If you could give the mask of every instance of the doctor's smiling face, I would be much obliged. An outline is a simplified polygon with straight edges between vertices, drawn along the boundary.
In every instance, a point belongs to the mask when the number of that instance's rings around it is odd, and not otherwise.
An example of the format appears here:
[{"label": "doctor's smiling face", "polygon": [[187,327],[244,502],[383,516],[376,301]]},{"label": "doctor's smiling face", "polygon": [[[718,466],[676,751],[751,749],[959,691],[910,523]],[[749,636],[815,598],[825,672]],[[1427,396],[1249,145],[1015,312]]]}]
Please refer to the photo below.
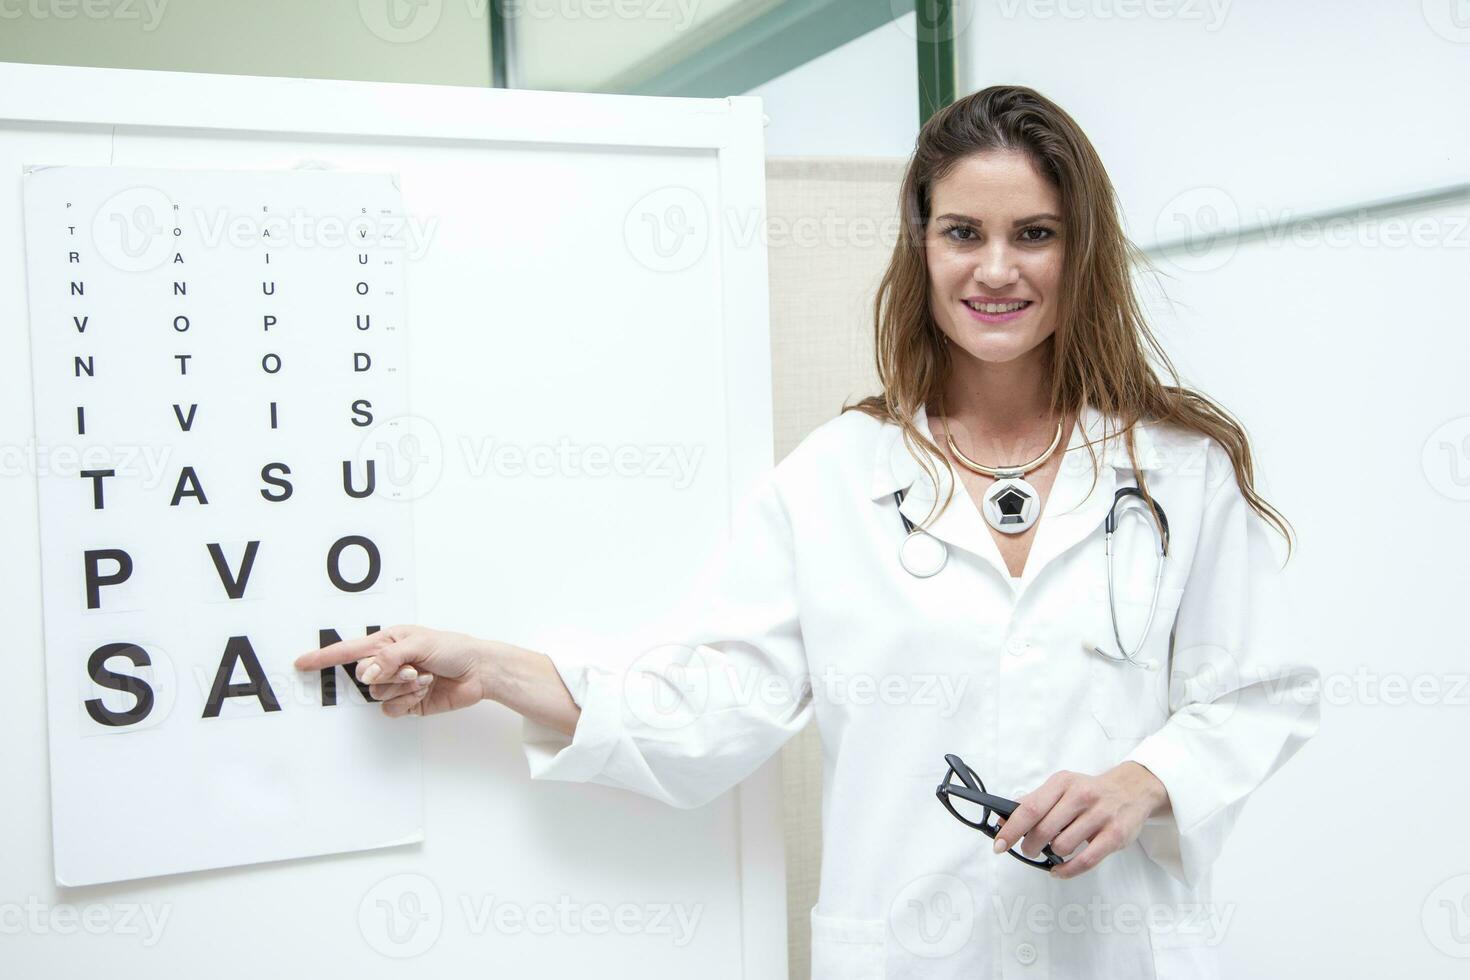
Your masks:
[{"label": "doctor's smiling face", "polygon": [[1062,217],[1058,192],[1024,153],[1011,150],[988,150],[966,156],[934,184],[925,238],[931,309],[936,322],[952,345],[980,360],[993,363],[1010,362],[1034,350],[1054,332],[1063,262]]}]

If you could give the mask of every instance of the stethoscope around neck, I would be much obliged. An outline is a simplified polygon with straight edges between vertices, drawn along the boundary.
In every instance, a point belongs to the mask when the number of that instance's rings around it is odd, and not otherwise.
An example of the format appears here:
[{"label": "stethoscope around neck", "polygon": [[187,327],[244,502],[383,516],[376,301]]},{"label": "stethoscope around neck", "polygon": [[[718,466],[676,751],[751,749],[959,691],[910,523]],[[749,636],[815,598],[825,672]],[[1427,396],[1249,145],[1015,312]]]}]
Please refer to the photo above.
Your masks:
[{"label": "stethoscope around neck", "polygon": [[899,514],[907,533],[899,548],[899,558],[901,566],[912,575],[919,578],[928,578],[942,570],[947,560],[947,546],[926,531],[915,526],[901,510],[904,490],[894,491],[895,499],[900,507]]},{"label": "stethoscope around neck", "polygon": [[[1158,518],[1159,558],[1156,568],[1148,616],[1138,644],[1131,651],[1122,640],[1118,623],[1114,585],[1112,539],[1117,527],[1117,505],[1126,496],[1136,496],[1149,503],[1138,486],[1117,489],[1104,523],[1104,546],[1107,569],[1108,596],[1110,615],[1114,637],[1121,655],[1111,653],[1094,644],[1084,644],[1088,649],[1112,661],[1129,664],[1147,670],[1157,669],[1157,663],[1136,659],[1142,649],[1154,621],[1160,592],[1169,541],[1169,529],[1167,517],[1161,504],[1155,499],[1151,503]],[[916,578],[929,578],[943,569],[947,561],[948,547],[925,530],[914,525],[901,510],[904,490],[893,492],[907,534],[899,548],[899,561],[903,568]]]}]

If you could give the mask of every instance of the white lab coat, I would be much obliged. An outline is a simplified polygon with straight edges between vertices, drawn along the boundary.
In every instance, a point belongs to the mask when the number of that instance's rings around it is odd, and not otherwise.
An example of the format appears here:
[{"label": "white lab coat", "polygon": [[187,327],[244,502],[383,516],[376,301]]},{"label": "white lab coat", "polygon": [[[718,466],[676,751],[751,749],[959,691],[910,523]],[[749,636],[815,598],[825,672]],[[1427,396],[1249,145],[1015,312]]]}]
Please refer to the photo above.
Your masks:
[{"label": "white lab coat", "polygon": [[[1218,975],[1215,953],[1234,907],[1212,905],[1209,872],[1249,794],[1317,731],[1319,676],[1290,630],[1277,535],[1243,500],[1226,453],[1206,437],[1152,424],[1136,429],[1137,461],[1168,518],[1172,542],[1157,615],[1139,657],[1163,665],[1151,672],[1088,653],[1083,642],[1115,648],[1107,601],[1102,524],[1117,487],[1134,483],[1121,436],[1099,445],[1097,480],[1082,436],[1101,438],[1103,417],[1089,406],[1082,413],[1043,511],[1022,578],[1011,579],[990,533],[962,484],[931,532],[948,546],[948,564],[933,578],[913,578],[897,561],[905,531],[891,493],[907,488],[902,510],[917,525],[951,479],[941,462],[938,489],[906,448],[898,428],[852,410],[824,424],[757,482],[737,508],[730,539],[664,627],[669,646],[599,662],[551,654],[582,713],[573,739],[526,720],[524,745],[533,778],[588,781],[626,788],[680,807],[700,807],[748,776],[815,716],[823,744],[823,847],[819,901],[811,910],[813,980],[892,978],[1199,979]],[[958,754],[996,794],[1017,798],[1060,769],[1096,775],[1128,758],[1146,765],[1169,791],[1172,811],[1148,820],[1137,841],[1073,880],[1059,880],[990,849],[990,841],[955,820],[935,797],[948,753]],[[1152,587],[1156,540],[1134,496],[1113,538],[1123,640],[1137,645]]]}]

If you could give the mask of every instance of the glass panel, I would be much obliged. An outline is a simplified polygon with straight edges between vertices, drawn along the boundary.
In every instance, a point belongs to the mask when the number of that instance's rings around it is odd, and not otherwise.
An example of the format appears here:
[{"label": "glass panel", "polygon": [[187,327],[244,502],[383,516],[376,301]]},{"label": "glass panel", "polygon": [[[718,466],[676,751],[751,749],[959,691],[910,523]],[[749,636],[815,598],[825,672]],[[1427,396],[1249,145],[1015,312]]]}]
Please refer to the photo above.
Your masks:
[{"label": "glass panel", "polygon": [[[492,9],[503,19],[506,74],[509,87],[671,96],[722,97],[743,94],[761,84],[811,62],[862,35],[913,13],[913,0],[500,0]],[[914,76],[911,47],[903,59],[909,78]]]},{"label": "glass panel", "polygon": [[632,92],[653,78],[698,55],[700,51],[790,0],[546,0],[524,0],[504,3],[504,21],[509,37],[510,83],[513,87],[570,91]]}]

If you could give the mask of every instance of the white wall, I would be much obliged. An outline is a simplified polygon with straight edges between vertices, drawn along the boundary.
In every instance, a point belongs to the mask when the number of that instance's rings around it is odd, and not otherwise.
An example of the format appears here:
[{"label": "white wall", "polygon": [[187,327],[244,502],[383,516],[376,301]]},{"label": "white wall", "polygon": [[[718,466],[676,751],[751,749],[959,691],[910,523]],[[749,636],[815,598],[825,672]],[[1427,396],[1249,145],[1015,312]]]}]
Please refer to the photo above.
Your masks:
[{"label": "white wall", "polygon": [[[1455,201],[1392,215],[1282,229],[1281,235],[1161,261],[1171,306],[1152,293],[1153,318],[1187,383],[1217,398],[1244,422],[1257,455],[1259,489],[1291,519],[1302,537],[1288,568],[1300,630],[1324,676],[1323,731],[1249,803],[1217,872],[1216,900],[1233,913],[1224,944],[1225,976],[1463,976],[1470,950],[1470,843],[1460,831],[1470,800],[1459,752],[1470,726],[1464,601],[1470,545],[1470,353],[1463,291],[1470,266],[1470,192]],[[984,0],[971,8],[961,36],[963,93],[1003,81],[1032,85],[1072,113],[1097,145],[1123,200],[1133,237],[1142,242],[1209,227],[1234,209],[1244,223],[1282,221],[1317,208],[1348,208],[1385,196],[1470,180],[1470,14],[1453,0],[1301,4],[1152,1],[1153,16],[1108,16],[1131,6],[1119,0]]]},{"label": "white wall", "polygon": [[[1467,180],[1470,127],[1470,19],[1461,0],[1350,0],[1329,4],[1285,4],[1258,0],[964,0],[958,47],[962,54],[961,93],[998,83],[1030,84],[1063,106],[1086,130],[1110,168],[1136,239],[1147,241],[1212,219],[1174,201],[1181,194],[1219,188],[1245,220],[1355,202]],[[1161,15],[1121,17],[1112,11],[1150,9]],[[1457,3],[1464,27],[1455,28],[1451,17]]]}]

